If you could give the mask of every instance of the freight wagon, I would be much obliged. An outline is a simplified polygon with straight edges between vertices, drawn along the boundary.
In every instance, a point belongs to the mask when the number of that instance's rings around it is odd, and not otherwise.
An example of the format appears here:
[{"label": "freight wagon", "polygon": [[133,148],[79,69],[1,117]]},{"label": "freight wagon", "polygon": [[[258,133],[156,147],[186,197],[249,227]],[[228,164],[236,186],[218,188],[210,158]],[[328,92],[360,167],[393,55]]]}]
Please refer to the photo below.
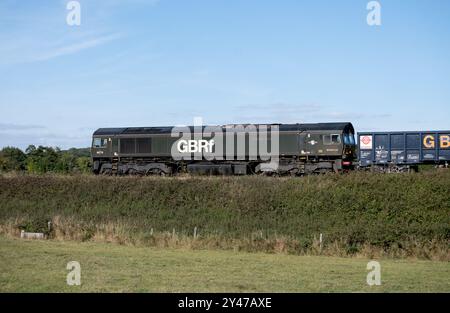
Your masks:
[{"label": "freight wagon", "polygon": [[450,161],[450,131],[410,131],[406,132],[358,132],[358,152],[359,166],[364,169],[373,169],[381,171],[393,172],[412,171],[410,170],[418,171],[418,164],[429,164],[442,165],[447,167]]}]

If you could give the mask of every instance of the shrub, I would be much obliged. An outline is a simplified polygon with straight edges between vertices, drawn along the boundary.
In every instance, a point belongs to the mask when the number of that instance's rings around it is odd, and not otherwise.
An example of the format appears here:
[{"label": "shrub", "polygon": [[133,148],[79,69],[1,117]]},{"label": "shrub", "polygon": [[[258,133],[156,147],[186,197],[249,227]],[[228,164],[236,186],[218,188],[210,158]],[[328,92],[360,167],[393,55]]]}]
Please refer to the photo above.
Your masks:
[{"label": "shrub", "polygon": [[78,231],[81,235],[71,237],[87,239],[96,237],[96,232],[101,234],[106,224],[111,237],[137,241],[143,233],[148,234],[152,228],[157,233],[171,232],[174,228],[177,234],[191,237],[196,226],[201,238],[214,237],[224,241],[239,240],[253,247],[273,247],[274,252],[282,244],[287,252],[311,250],[317,245],[314,239],[323,234],[325,248],[335,243],[347,254],[355,254],[368,245],[386,251],[435,241],[448,248],[450,237],[450,171],[433,171],[418,174],[390,174],[356,173],[345,175],[329,175],[299,178],[237,177],[109,177],[85,175],[65,176],[52,175],[36,176],[25,175],[0,177],[0,224],[18,220],[30,223],[43,217],[50,219],[59,218],[61,227],[67,226],[73,233]]}]

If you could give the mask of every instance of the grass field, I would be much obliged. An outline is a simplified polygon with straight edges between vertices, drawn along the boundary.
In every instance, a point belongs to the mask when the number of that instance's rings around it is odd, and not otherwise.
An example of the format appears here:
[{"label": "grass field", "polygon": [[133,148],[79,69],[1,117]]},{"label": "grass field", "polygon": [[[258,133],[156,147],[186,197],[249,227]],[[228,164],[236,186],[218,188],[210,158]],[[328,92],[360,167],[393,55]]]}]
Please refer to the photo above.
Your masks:
[{"label": "grass field", "polygon": [[[168,292],[450,292],[450,262],[380,259],[382,285],[370,287],[366,283],[367,272],[366,267],[368,260],[360,258],[343,258],[319,256],[298,256],[282,254],[271,254],[210,250],[163,249],[91,242],[33,241],[0,237],[0,292],[7,292]],[[81,264],[81,286],[67,286],[66,281],[66,264],[73,259]]]}]

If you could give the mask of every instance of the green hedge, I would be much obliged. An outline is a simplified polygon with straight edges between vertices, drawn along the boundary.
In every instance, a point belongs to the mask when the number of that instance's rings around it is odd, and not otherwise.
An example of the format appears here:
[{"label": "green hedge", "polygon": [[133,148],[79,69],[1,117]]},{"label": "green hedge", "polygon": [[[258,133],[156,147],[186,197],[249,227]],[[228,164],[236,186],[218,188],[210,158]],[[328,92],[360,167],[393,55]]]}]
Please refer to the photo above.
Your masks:
[{"label": "green hedge", "polygon": [[88,234],[97,222],[120,222],[130,233],[155,230],[190,234],[196,226],[203,235],[208,234],[230,238],[242,238],[258,231],[263,237],[284,236],[309,244],[313,237],[322,233],[327,241],[344,240],[351,246],[365,243],[385,247],[395,244],[400,247],[407,240],[450,240],[450,171],[443,170],[417,174],[387,174],[357,173],[345,175],[329,175],[298,178],[238,177],[188,177],[174,178],[98,177],[86,175],[70,176],[0,176],[0,224],[19,219],[24,229],[33,230],[46,227],[46,221],[51,220],[56,216],[74,218]]}]

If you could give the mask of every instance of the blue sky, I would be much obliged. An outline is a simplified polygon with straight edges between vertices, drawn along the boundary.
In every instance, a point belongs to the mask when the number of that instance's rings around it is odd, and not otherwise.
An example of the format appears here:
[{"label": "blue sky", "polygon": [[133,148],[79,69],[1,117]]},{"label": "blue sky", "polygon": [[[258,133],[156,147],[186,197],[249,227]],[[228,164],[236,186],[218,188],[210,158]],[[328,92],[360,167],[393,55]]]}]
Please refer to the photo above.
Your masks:
[{"label": "blue sky", "polygon": [[66,25],[67,1],[19,1],[1,0],[0,8],[0,146],[12,145],[24,148],[30,144],[58,146],[63,148],[89,146],[92,132],[99,127],[176,125],[191,124],[194,116],[202,116],[205,124],[250,123],[278,123],[352,121],[358,131],[450,129],[450,0],[381,0],[381,27],[369,27],[366,22],[368,1],[352,0],[332,1],[200,0],[81,0],[81,26]]}]

